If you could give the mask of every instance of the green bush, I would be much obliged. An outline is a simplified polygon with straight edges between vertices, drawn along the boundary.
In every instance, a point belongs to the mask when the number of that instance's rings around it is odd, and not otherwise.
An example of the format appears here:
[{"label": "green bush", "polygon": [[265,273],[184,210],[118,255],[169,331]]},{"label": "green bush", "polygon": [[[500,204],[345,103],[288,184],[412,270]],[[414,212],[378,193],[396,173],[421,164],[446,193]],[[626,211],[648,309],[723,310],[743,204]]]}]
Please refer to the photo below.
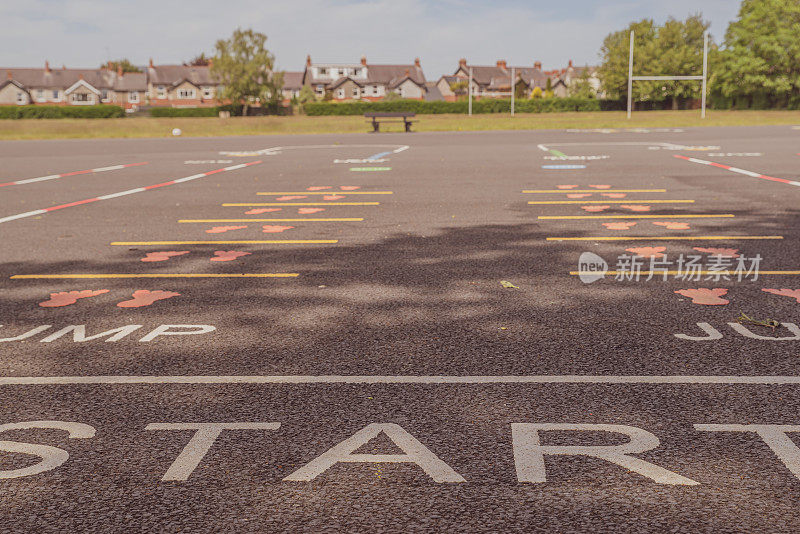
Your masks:
[{"label": "green bush", "polygon": [[122,107],[114,105],[67,106],[25,105],[27,106],[0,106],[0,119],[48,119],[71,118],[117,118],[124,117],[125,113]]},{"label": "green bush", "polygon": [[[306,114],[312,116],[353,115],[362,115],[368,112],[412,112],[420,114],[464,114],[468,112],[468,102],[464,101],[451,102],[439,101],[400,100],[396,101],[358,102],[335,103],[327,102],[315,102],[307,103],[304,108]],[[515,111],[522,113],[534,113],[576,111],[601,111],[600,100],[571,97],[566,98],[534,99],[523,99],[515,101]],[[473,113],[477,114],[498,113],[510,113],[510,99],[481,99],[473,102]]]},{"label": "green bush", "polygon": [[[154,107],[150,109],[150,117],[217,117],[220,111],[229,111],[232,116],[242,116],[243,108],[242,104],[227,104],[225,105],[210,107],[181,108],[163,107]],[[248,116],[276,115],[289,115],[293,112],[290,106],[288,108],[278,104],[270,104],[263,107],[249,107]]]},{"label": "green bush", "polygon": [[155,107],[149,111],[151,117],[217,117],[220,110],[216,107],[190,108]]}]

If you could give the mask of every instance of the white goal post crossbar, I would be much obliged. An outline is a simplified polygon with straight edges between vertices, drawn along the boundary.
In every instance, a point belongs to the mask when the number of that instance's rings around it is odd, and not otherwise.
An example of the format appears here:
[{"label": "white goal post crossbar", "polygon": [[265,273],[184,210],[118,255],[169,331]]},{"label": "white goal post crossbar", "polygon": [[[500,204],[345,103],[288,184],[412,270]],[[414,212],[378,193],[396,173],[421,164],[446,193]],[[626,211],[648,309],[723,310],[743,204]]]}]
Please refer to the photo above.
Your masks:
[{"label": "white goal post crossbar", "polygon": [[681,75],[677,76],[634,76],[633,71],[634,49],[634,31],[630,31],[630,38],[629,61],[628,84],[627,107],[627,118],[630,119],[632,112],[632,90],[634,81],[702,81],[701,100],[701,118],[706,118],[707,67],[708,69],[708,32],[704,32],[703,61],[703,75],[685,76]]}]

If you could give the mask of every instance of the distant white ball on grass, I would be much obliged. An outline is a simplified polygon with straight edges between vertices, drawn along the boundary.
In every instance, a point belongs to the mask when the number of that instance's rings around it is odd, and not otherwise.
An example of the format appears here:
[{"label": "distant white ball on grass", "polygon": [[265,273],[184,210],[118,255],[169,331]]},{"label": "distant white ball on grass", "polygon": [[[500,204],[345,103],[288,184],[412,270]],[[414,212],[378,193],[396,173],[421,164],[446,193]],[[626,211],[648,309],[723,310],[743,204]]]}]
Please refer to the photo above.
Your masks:
[{"label": "distant white ball on grass", "polygon": [[178,128],[174,128],[172,131],[172,135],[174,136],[178,136],[182,135],[182,130]]}]

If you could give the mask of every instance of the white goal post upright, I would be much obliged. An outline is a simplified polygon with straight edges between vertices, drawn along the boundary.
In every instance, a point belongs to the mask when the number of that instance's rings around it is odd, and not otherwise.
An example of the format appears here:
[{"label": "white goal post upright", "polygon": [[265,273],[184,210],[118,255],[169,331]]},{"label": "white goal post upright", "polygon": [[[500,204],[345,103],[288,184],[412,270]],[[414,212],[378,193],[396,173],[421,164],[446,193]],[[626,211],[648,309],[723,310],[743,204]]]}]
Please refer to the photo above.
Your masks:
[{"label": "white goal post upright", "polygon": [[701,110],[701,117],[706,118],[707,67],[708,63],[708,32],[704,32],[703,61],[703,74],[699,76],[633,76],[634,46],[634,31],[630,31],[630,38],[629,60],[628,81],[627,110],[627,118],[631,119],[632,109],[632,90],[634,81],[702,81]]}]

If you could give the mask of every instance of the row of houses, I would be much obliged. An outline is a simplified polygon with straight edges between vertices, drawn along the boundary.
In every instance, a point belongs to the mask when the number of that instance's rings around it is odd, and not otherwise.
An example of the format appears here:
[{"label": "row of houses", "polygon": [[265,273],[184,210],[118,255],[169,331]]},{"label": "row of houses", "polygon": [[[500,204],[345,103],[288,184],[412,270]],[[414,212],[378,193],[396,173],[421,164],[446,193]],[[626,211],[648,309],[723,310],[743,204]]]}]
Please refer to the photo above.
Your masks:
[{"label": "row of houses", "polygon": [[[573,67],[571,60],[567,68],[543,72],[540,61],[528,66],[509,67],[502,59],[493,66],[470,65],[462,58],[453,76],[443,76],[434,83],[426,80],[419,58],[410,64],[372,64],[364,57],[357,63],[314,63],[308,55],[304,71],[284,71],[283,99],[286,103],[299,96],[302,88],[308,85],[319,99],[377,101],[393,92],[402,98],[422,100],[456,100],[459,96],[457,88],[468,85],[471,75],[473,97],[478,98],[507,97],[514,90],[529,97],[536,87],[551,89],[556,96],[566,96],[570,86],[584,75],[598,92],[600,85],[595,67]],[[90,105],[106,103],[119,105],[132,112],[144,105],[160,107],[211,107],[219,104],[220,85],[212,74],[210,65],[155,65],[152,60],[141,72],[125,72],[109,63],[105,68],[85,69],[51,68],[48,62],[41,68],[0,68],[0,74],[5,70],[6,76],[0,84],[0,105]]]}]

